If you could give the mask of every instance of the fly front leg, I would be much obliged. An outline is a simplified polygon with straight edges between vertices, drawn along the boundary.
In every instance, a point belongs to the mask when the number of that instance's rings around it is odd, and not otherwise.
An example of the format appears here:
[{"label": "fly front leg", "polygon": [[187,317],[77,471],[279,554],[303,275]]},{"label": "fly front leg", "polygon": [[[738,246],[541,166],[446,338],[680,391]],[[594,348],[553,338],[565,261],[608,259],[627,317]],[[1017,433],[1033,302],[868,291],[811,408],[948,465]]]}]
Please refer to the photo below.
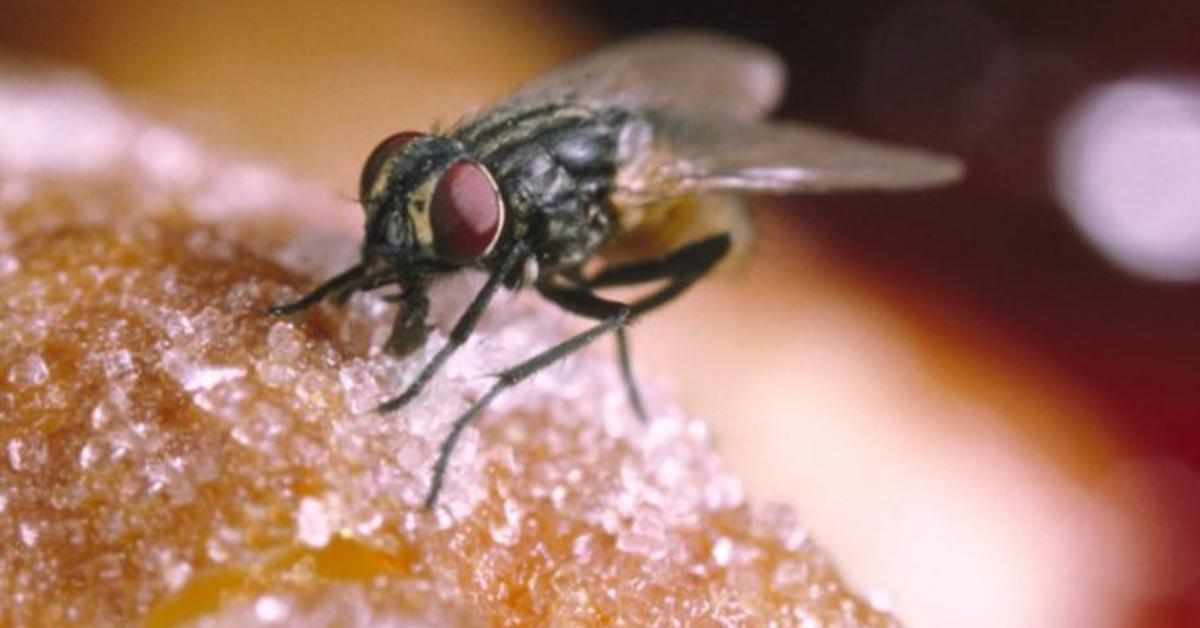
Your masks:
[{"label": "fly front leg", "polygon": [[429,301],[425,292],[426,286],[422,283],[417,286],[405,288],[397,299],[402,305],[402,309],[397,315],[393,323],[393,327],[385,346],[385,351],[395,357],[405,357],[424,345],[429,329],[426,323]]},{"label": "fly front leg", "polygon": [[271,316],[282,316],[294,314],[318,303],[333,293],[343,291],[352,291],[358,288],[364,280],[365,270],[362,264],[358,264],[332,278],[295,302],[272,307],[267,310],[267,314]]},{"label": "fly front leg", "polygon": [[383,272],[366,276],[354,283],[341,287],[334,296],[334,303],[339,306],[344,306],[356,292],[370,292],[380,288],[398,283],[403,275],[395,270],[390,270]]},{"label": "fly front leg", "polygon": [[527,249],[524,243],[518,242],[506,253],[500,266],[492,272],[485,284],[456,323],[446,343],[418,374],[416,378],[402,394],[381,404],[377,408],[378,413],[388,413],[396,410],[405,405],[419,394],[428,382],[447,360],[472,334],[478,321],[504,280],[512,271],[523,263],[527,255]]}]

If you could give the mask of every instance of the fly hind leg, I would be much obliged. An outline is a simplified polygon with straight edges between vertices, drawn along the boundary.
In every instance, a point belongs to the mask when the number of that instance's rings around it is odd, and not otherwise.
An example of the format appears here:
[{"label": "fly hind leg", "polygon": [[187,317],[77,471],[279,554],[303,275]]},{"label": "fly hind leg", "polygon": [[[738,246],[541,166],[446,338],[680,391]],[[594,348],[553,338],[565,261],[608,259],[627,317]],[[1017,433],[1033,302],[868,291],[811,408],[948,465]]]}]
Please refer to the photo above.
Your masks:
[{"label": "fly hind leg", "polygon": [[[723,234],[694,243],[658,260],[616,267],[602,272],[585,287],[565,287],[546,282],[538,284],[537,289],[544,297],[571,312],[600,322],[591,328],[525,361],[499,373],[497,381],[465,412],[455,421],[440,450],[425,503],[426,509],[432,509],[437,503],[451,455],[462,433],[500,393],[557,361],[581,349],[604,334],[614,331],[618,334],[619,348],[627,348],[624,330],[629,321],[668,302],[680,294],[711,269],[729,251],[730,241],[728,235]],[[607,287],[643,283],[661,279],[669,280],[666,285],[631,304],[626,304],[602,298],[592,292],[592,287]],[[622,350],[622,373],[634,407],[643,422],[645,417],[629,363],[628,350]]]},{"label": "fly hind leg", "polygon": [[[683,247],[661,258],[611,267],[603,270],[594,277],[583,282],[583,286],[589,289],[634,285],[667,279],[668,285],[631,304],[631,313],[634,318],[663,305],[681,294],[697,280],[709,272],[729,252],[731,241],[729,234],[719,234]],[[619,364],[632,407],[639,418],[645,423],[647,417],[632,370],[626,327],[622,326],[616,330]],[[577,315],[598,319],[597,312],[585,306],[586,301],[568,297],[575,291],[545,286],[539,290],[550,300]]]},{"label": "fly hind leg", "polygon": [[606,300],[580,290],[574,297],[579,306],[593,313],[595,318],[604,319],[599,324],[499,373],[495,383],[465,412],[455,421],[448,435],[441,445],[439,456],[434,466],[430,488],[425,501],[425,509],[433,509],[441,490],[449,461],[458,440],[463,432],[491,402],[500,393],[550,365],[584,347],[599,337],[613,330],[622,328],[630,318],[631,310],[625,304]]}]

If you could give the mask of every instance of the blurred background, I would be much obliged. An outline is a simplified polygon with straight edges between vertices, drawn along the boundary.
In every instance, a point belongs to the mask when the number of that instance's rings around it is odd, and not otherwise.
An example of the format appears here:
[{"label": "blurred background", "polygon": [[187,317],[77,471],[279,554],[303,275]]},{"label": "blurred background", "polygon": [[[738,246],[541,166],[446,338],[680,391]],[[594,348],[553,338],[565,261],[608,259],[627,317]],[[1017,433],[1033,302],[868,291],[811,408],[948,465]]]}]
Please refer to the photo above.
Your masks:
[{"label": "blurred background", "polygon": [[[634,352],[645,381],[671,390],[713,427],[714,438],[754,499],[790,502],[858,589],[914,626],[1200,626],[1200,90],[1200,5],[1193,1],[1053,3],[1020,0],[646,3],[622,0],[283,2],[228,3],[0,0],[0,64],[48,61],[86,72],[131,103],[226,150],[262,158],[350,199],[363,158],[389,132],[450,123],[556,63],[625,35],[667,26],[703,26],[749,37],[782,52],[793,76],[782,114],[873,137],[956,152],[968,163],[968,179],[953,188],[896,196],[867,194],[765,200],[757,205],[760,241],[747,267],[699,288],[634,330]],[[356,234],[360,211],[348,200],[339,216],[303,216],[312,228]]]}]

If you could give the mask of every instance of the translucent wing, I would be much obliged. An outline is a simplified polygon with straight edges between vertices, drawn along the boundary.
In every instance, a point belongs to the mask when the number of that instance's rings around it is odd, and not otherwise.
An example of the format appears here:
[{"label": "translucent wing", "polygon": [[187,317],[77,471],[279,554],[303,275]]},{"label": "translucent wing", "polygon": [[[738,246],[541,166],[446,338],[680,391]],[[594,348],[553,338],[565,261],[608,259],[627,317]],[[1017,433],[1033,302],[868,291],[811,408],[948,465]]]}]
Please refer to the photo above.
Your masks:
[{"label": "translucent wing", "polygon": [[613,201],[620,209],[658,205],[671,199],[716,191],[779,193],[864,189],[895,189],[928,186],[955,180],[962,170],[958,160],[919,150],[893,147],[795,123],[767,123],[760,120],[779,103],[786,81],[785,65],[775,53],[749,42],[703,31],[672,31],[638,38],[606,48],[551,72],[519,89],[501,108],[522,108],[551,101],[571,101],[621,107],[638,116],[619,140],[619,167]]},{"label": "translucent wing", "polygon": [[961,175],[962,167],[958,159],[919,149],[891,146],[797,123],[785,122],[771,123],[708,117],[690,117],[672,112],[648,112],[643,122],[623,139],[622,151],[625,157],[619,170],[612,200],[620,207],[642,207],[659,204],[665,199],[721,191],[773,194],[861,189],[902,189],[932,186],[953,181]]},{"label": "translucent wing", "polygon": [[743,40],[701,31],[669,31],[630,40],[601,50],[534,80],[514,93],[506,105],[521,106],[529,102],[570,100],[623,106],[631,110],[662,110],[694,115],[707,115],[748,120],[764,116],[777,105],[782,96],[786,80],[785,65],[774,52]]}]

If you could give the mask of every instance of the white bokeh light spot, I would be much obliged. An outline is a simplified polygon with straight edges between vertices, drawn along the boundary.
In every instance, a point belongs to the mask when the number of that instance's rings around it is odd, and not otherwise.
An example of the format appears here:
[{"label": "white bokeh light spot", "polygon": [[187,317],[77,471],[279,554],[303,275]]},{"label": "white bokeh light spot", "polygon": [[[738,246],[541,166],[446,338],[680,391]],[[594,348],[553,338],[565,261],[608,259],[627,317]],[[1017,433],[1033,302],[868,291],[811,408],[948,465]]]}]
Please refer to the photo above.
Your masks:
[{"label": "white bokeh light spot", "polygon": [[1113,83],[1095,90],[1061,121],[1053,149],[1056,195],[1081,230],[1111,261],[1134,274],[1158,280],[1185,281],[1200,279],[1200,80],[1142,78]]}]

